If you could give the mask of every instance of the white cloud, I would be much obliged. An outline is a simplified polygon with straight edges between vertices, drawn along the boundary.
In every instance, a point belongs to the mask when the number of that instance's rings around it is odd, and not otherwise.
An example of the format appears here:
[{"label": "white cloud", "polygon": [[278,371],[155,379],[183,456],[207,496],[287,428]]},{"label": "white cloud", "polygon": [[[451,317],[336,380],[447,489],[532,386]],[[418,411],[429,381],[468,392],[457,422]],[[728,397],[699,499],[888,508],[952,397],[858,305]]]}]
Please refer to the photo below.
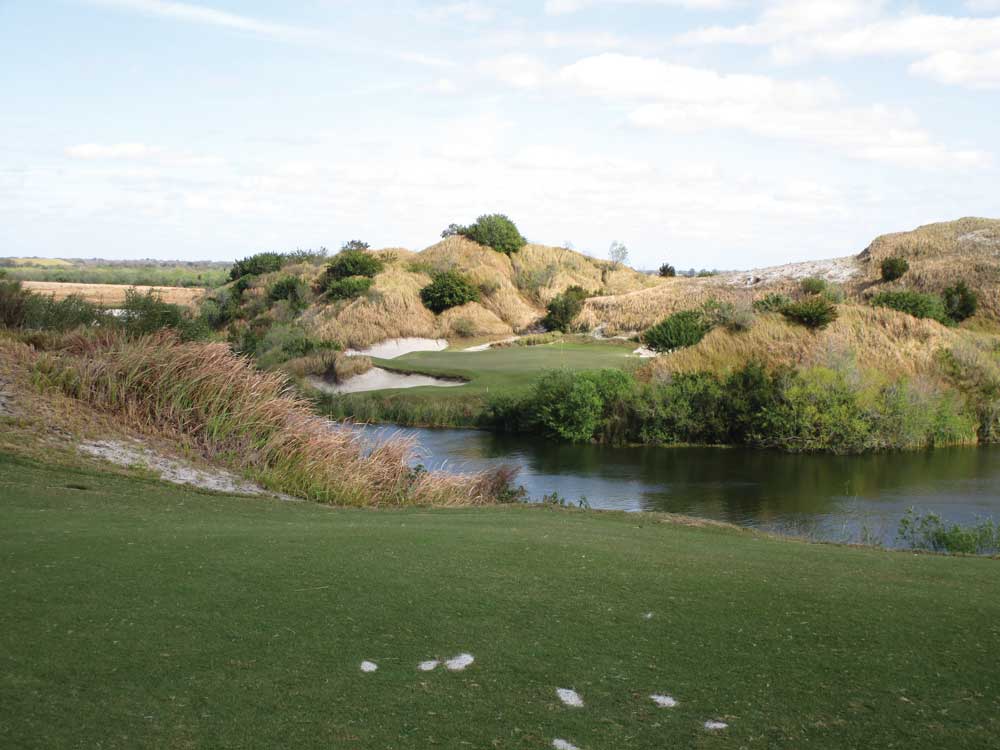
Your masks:
[{"label": "white cloud", "polygon": [[972,12],[985,13],[989,12],[1000,11],[1000,0],[967,0],[964,4],[967,9]]},{"label": "white cloud", "polygon": [[619,36],[606,32],[585,32],[572,31],[568,32],[542,32],[541,37],[542,46],[551,49],[580,49],[603,50],[620,48],[625,45],[625,41]]},{"label": "white cloud", "polygon": [[[936,15],[914,12],[886,16],[883,2],[870,3],[857,0],[777,0],[768,4],[757,21],[749,25],[707,27],[680,35],[677,41],[689,45],[735,44],[768,47],[773,59],[782,63],[794,63],[819,55],[843,58],[890,56],[917,58],[910,68],[911,72],[946,83],[976,87],[992,86],[996,75],[990,70],[977,72],[965,69],[979,64],[993,65],[994,55],[1000,51],[1000,17],[990,18]],[[993,3],[978,5],[983,10]]]},{"label": "white cloud", "polygon": [[66,147],[65,154],[75,159],[92,160],[134,160],[147,159],[161,154],[163,149],[140,143],[125,143],[107,144],[87,143]]},{"label": "white cloud", "polygon": [[587,95],[626,101],[634,106],[627,119],[635,126],[697,132],[714,128],[741,130],[765,137],[806,142],[830,147],[856,158],[925,167],[981,166],[989,161],[989,155],[973,150],[951,149],[935,142],[909,112],[879,106],[863,107],[845,105],[840,90],[827,81],[789,82],[758,75],[728,74],[646,58],[612,54],[588,57],[562,68],[551,80]]},{"label": "white cloud", "polygon": [[546,80],[548,72],[544,64],[533,56],[515,54],[484,60],[479,63],[478,67],[480,71],[516,88],[534,88],[539,86]]},{"label": "white cloud", "polygon": [[495,18],[495,11],[492,7],[474,0],[469,1],[439,5],[420,11],[419,16],[433,20],[443,20],[456,18],[465,22],[475,24],[490,22]]},{"label": "white cloud", "polygon": [[603,5],[656,5],[680,7],[696,10],[722,10],[734,6],[740,0],[546,0],[544,7],[547,14],[552,15],[561,15],[574,13],[592,7]]}]

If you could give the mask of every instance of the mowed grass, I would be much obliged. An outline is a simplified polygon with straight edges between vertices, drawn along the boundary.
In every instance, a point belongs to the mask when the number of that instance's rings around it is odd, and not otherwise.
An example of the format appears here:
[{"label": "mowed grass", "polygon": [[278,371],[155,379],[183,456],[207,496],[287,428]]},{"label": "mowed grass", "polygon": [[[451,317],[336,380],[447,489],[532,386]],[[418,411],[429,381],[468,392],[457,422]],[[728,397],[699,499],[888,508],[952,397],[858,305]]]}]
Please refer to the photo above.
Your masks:
[{"label": "mowed grass", "polygon": [[[547,748],[560,737],[582,748],[988,748],[1000,737],[1000,577],[996,560],[905,554],[776,540],[729,528],[676,526],[648,516],[512,507],[442,510],[361,511],[205,494],[140,480],[44,466],[0,456],[0,746],[14,748],[431,748]],[[418,672],[418,662],[466,652],[476,659],[464,672]],[[567,708],[556,698],[555,688],[575,688],[585,707]],[[680,705],[658,709],[647,696],[669,693]],[[701,728],[711,718],[730,726],[715,734]],[[366,658],[380,665],[374,674],[358,670]]]},{"label": "mowed grass", "polygon": [[435,352],[414,352],[391,360],[371,359],[374,365],[392,370],[468,380],[463,386],[445,388],[432,386],[404,389],[390,389],[322,398],[320,402],[324,410],[338,417],[351,417],[365,421],[389,421],[407,425],[436,426],[469,426],[477,424],[490,398],[502,395],[514,395],[526,392],[542,372],[553,369],[587,370],[609,368],[637,369],[641,360],[631,354],[637,345],[632,342],[570,340],[535,346],[513,346],[477,352],[450,350]]}]

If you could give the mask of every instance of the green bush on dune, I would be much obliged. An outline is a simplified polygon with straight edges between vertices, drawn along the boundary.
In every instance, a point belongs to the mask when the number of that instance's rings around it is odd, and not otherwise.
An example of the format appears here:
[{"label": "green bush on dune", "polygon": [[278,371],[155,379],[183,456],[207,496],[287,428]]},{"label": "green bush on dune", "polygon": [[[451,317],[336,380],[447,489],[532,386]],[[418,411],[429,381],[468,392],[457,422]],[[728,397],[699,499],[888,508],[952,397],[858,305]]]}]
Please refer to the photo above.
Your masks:
[{"label": "green bush on dune", "polygon": [[431,284],[421,289],[420,295],[423,303],[426,307],[435,313],[440,313],[447,309],[478,300],[479,296],[479,290],[463,276],[455,271],[448,271],[436,275]]},{"label": "green bush on dune", "polygon": [[527,242],[515,225],[506,215],[500,214],[481,215],[474,223],[468,226],[452,224],[441,233],[443,237],[462,235],[473,241],[502,253],[510,255],[520,250]]}]

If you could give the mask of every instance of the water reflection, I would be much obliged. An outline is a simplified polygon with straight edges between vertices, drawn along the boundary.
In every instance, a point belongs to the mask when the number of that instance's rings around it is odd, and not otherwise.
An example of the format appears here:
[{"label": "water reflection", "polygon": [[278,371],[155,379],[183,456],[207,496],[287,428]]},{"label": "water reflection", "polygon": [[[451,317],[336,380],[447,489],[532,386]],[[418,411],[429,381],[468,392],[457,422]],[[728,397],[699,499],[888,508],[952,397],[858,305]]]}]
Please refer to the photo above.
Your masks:
[{"label": "water reflection", "polygon": [[[519,480],[534,500],[555,491],[573,502],[584,496],[592,507],[631,510],[658,510],[687,514],[778,531],[841,541],[858,541],[864,534],[892,544],[899,518],[909,506],[936,511],[949,520],[968,523],[984,516],[1000,517],[1000,448],[957,448],[861,456],[791,455],[768,451],[733,449],[579,446],[472,431],[392,429],[417,439],[425,466],[460,471],[506,463],[520,467]],[[365,428],[371,436],[385,435],[390,428]]]}]

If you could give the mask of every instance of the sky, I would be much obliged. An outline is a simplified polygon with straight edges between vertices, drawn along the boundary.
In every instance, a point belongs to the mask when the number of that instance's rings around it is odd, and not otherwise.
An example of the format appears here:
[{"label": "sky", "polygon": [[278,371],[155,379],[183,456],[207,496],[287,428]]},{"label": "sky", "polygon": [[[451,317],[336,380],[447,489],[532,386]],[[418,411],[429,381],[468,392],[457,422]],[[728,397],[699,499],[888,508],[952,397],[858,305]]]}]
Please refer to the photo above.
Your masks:
[{"label": "sky", "polygon": [[376,247],[423,248],[436,242],[443,227],[494,212],[509,214],[529,240],[606,256],[613,240],[627,244],[631,265],[736,269],[857,253],[879,234],[967,216],[1000,217],[1000,0],[903,2],[872,0],[544,0],[533,2],[328,0],[0,0],[0,256],[209,259],[226,261],[258,251],[328,247],[359,238]]}]

